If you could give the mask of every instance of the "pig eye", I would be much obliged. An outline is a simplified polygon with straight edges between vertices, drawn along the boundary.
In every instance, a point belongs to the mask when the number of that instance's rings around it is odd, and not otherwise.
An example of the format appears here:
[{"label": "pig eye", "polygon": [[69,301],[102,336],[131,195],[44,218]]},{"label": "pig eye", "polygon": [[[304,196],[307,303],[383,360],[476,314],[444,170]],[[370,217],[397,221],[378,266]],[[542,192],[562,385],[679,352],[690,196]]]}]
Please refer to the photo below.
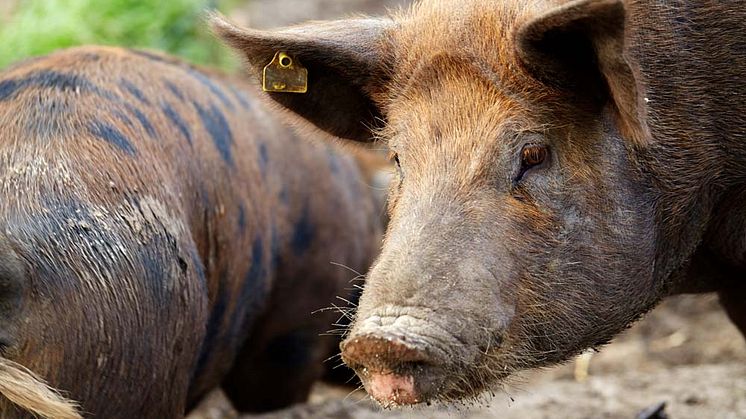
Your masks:
[{"label": "pig eye", "polygon": [[547,147],[543,145],[533,144],[525,145],[521,152],[521,165],[519,173],[515,181],[521,180],[528,170],[544,165],[548,159],[549,151]]},{"label": "pig eye", "polygon": [[525,168],[529,168],[543,164],[546,159],[548,154],[548,150],[545,146],[537,145],[529,145],[524,147],[522,151],[522,166]]}]

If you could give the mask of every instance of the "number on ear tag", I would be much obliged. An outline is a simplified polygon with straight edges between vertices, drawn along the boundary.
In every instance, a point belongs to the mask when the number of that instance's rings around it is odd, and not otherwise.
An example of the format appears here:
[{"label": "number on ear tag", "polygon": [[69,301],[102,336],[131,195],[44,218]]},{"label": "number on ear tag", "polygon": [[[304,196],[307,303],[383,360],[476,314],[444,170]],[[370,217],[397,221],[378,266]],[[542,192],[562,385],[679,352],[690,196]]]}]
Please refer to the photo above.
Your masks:
[{"label": "number on ear tag", "polygon": [[286,52],[280,51],[275,54],[272,61],[263,69],[263,91],[268,92],[299,93],[306,93],[308,85],[308,71],[298,62],[291,57]]}]

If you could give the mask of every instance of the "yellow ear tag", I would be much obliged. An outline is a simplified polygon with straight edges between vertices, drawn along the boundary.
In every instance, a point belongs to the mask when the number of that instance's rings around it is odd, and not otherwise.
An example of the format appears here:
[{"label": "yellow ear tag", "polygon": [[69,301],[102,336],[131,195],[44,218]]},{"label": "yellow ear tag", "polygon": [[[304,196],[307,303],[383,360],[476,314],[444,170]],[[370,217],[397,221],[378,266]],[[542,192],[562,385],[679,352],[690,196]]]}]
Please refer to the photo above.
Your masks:
[{"label": "yellow ear tag", "polygon": [[308,85],[308,71],[298,62],[284,52],[281,51],[276,53],[272,61],[263,69],[263,91],[268,92],[301,93],[306,93]]}]

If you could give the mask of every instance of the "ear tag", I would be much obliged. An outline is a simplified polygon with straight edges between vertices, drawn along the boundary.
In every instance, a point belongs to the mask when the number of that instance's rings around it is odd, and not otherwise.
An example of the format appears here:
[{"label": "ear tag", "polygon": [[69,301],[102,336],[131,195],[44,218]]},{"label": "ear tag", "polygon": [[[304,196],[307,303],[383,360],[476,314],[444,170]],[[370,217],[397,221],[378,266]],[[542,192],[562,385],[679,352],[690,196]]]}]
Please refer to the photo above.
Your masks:
[{"label": "ear tag", "polygon": [[308,82],[308,70],[282,50],[275,54],[272,61],[263,69],[263,91],[268,92],[299,93],[306,93]]}]

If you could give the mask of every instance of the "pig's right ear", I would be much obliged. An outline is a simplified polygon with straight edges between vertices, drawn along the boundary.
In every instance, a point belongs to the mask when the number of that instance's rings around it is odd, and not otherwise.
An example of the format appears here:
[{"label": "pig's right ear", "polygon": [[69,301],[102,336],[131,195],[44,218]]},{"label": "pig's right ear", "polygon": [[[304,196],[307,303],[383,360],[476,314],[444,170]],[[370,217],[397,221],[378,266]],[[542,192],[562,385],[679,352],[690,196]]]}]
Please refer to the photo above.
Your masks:
[{"label": "pig's right ear", "polygon": [[264,67],[271,62],[277,52],[284,52],[308,70],[307,93],[268,93],[272,99],[293,113],[308,121],[320,129],[336,137],[361,142],[371,142],[374,138],[373,131],[382,125],[384,115],[374,99],[377,94],[381,93],[388,73],[385,52],[385,34],[392,21],[382,19],[353,19],[328,22],[316,22],[280,30],[266,31],[239,28],[218,14],[213,14],[208,19],[214,33],[230,46],[245,56],[250,74],[261,81]]},{"label": "pig's right ear", "polygon": [[650,132],[646,122],[646,107],[639,91],[635,75],[625,56],[625,2],[621,0],[572,0],[552,9],[519,27],[515,34],[518,53],[524,66],[537,78],[549,84],[565,88],[576,93],[584,99],[597,102],[609,100],[616,110],[618,124],[623,135],[639,146],[648,145]]}]

